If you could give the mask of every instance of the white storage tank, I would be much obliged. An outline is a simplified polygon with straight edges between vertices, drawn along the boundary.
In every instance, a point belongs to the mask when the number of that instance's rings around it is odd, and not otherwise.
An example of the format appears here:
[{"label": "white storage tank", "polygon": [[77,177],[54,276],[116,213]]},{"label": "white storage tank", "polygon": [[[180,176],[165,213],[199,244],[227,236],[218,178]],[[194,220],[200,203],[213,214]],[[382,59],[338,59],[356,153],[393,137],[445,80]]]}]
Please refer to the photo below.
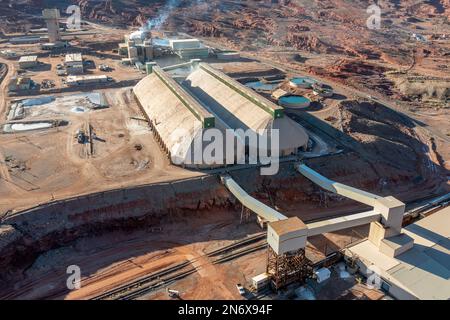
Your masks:
[{"label": "white storage tank", "polygon": [[283,95],[278,101],[279,105],[280,105],[286,108],[293,108],[302,109],[306,108],[310,106],[311,102],[308,98],[298,95]]}]

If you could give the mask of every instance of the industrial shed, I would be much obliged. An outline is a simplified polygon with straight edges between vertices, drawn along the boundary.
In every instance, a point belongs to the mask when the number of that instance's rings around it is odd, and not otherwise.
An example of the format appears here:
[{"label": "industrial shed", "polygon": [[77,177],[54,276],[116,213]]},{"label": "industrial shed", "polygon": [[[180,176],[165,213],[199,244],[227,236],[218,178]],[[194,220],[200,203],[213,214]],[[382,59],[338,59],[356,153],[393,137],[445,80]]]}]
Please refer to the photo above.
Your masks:
[{"label": "industrial shed", "polygon": [[375,245],[368,240],[363,241],[348,248],[349,254],[358,257],[358,263],[363,273],[367,273],[367,269],[373,266],[377,267],[383,282],[382,287],[397,299],[446,300],[450,300],[450,228],[450,206],[435,213],[406,227],[402,230],[406,235],[414,240],[412,248],[393,258],[379,252]]},{"label": "industrial shed", "polygon": [[35,55],[31,56],[24,56],[20,57],[19,62],[19,66],[21,69],[25,69],[34,67],[38,65],[38,57]]},{"label": "industrial shed", "polygon": [[193,137],[198,137],[204,133],[208,128],[216,128],[220,130],[224,129],[208,111],[190,96],[186,93],[184,89],[168,75],[158,67],[153,67],[151,74],[139,82],[133,89],[134,94],[137,101],[147,118],[159,142],[175,164],[180,164],[187,167],[204,168],[214,167],[214,165],[203,163],[190,164],[189,160],[194,158],[194,154],[195,150]]},{"label": "industrial shed", "polygon": [[284,109],[261,96],[256,94],[248,88],[221,72],[202,62],[196,71],[192,72],[187,78],[184,84],[188,90],[200,100],[210,109],[211,113],[221,119],[230,127],[234,129],[251,129],[256,132],[263,129],[279,129],[280,137],[280,155],[285,156],[297,153],[298,149],[305,146],[309,140],[308,135],[304,129],[297,123],[284,115]]},{"label": "industrial shed", "polygon": [[215,128],[223,132],[223,136],[226,129],[250,129],[256,132],[260,129],[280,129],[280,154],[284,156],[297,153],[298,149],[306,145],[308,141],[308,136],[304,129],[298,124],[284,115],[282,108],[255,94],[250,90],[223,74],[204,64],[200,64],[199,68],[188,76],[187,80],[181,85],[159,67],[155,66],[150,70],[151,74],[139,82],[133,89],[134,95],[137,101],[150,124],[157,139],[174,164],[202,169],[225,166],[226,150],[223,150],[224,160],[220,163],[191,163],[190,160],[194,159],[194,152],[198,152],[194,146],[194,138],[203,136],[208,129]]}]

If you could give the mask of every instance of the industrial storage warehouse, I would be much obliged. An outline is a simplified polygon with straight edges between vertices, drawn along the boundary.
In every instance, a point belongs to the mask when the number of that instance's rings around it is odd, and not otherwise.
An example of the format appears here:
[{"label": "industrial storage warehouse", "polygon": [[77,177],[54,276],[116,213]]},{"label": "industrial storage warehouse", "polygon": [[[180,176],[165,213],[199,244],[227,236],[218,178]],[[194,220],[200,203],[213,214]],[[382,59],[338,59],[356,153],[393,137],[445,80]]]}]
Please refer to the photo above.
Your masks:
[{"label": "industrial storage warehouse", "polygon": [[153,67],[152,73],[138,83],[133,90],[136,99],[150,123],[158,140],[174,163],[188,167],[203,168],[210,168],[216,166],[205,162],[192,164],[190,160],[194,159],[194,139],[189,137],[197,137],[204,134],[209,128],[215,128],[224,132],[225,129],[250,129],[256,132],[262,129],[280,129],[280,154],[284,156],[293,154],[308,143],[308,136],[305,130],[298,124],[284,115],[282,108],[255,94],[244,86],[206,64],[202,63],[184,82],[183,87],[174,80],[159,67]]},{"label": "industrial storage warehouse", "polygon": [[189,75],[184,83],[188,90],[204,103],[206,107],[210,109],[211,113],[223,120],[228,126],[234,129],[250,129],[256,132],[263,129],[279,129],[280,139],[280,154],[286,156],[297,153],[298,149],[306,145],[308,141],[308,136],[305,130],[297,123],[284,115],[284,109],[261,96],[256,94],[250,89],[221,72],[204,63],[200,63],[199,68]]},{"label": "industrial storage warehouse", "polygon": [[189,160],[196,159],[194,144],[194,138],[203,135],[204,131],[210,128],[216,128],[222,131],[225,127],[201,105],[185,92],[185,90],[159,67],[153,67],[153,73],[142,80],[134,87],[133,91],[137,101],[149,121],[158,141],[170,157],[173,163],[189,167],[204,168],[214,167],[214,165],[203,163],[199,163],[191,164]]}]

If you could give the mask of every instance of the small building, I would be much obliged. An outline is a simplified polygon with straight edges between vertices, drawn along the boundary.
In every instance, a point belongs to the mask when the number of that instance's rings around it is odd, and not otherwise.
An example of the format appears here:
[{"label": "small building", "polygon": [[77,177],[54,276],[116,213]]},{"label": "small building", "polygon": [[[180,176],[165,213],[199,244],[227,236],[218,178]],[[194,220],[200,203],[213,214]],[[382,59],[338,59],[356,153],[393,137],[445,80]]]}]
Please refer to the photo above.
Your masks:
[{"label": "small building", "polygon": [[357,243],[348,247],[345,253],[350,259],[356,257],[355,261],[363,274],[368,277],[375,273],[379,275],[381,287],[394,297],[401,300],[413,300],[417,299],[428,300],[450,300],[450,256],[449,252],[450,246],[450,206],[443,209],[407,226],[402,230],[403,234],[381,240],[384,247],[390,247],[394,250],[401,247],[406,237],[413,240],[412,247],[410,244],[406,251],[401,250],[395,254],[384,253],[369,239]]},{"label": "small building", "polygon": [[35,55],[31,55],[33,56],[24,56],[20,57],[19,62],[18,61],[20,69],[24,69],[31,68],[35,67],[38,63],[38,57]]},{"label": "small building", "polygon": [[169,39],[169,45],[172,49],[181,59],[208,58],[209,54],[209,48],[203,45],[200,40],[196,39]]},{"label": "small building", "polygon": [[11,79],[8,86],[9,91],[16,92],[16,91],[29,90],[31,89],[33,85],[33,81],[28,77],[19,77],[15,76],[11,78]]},{"label": "small building", "polygon": [[75,53],[71,54],[66,54],[65,59],[64,65],[67,71],[67,74],[72,75],[82,74],[84,71],[82,54],[80,53]]},{"label": "small building", "polygon": [[40,43],[41,41],[41,37],[37,36],[25,36],[21,37],[14,37],[9,39],[9,42],[12,44],[31,44]]},{"label": "small building", "polygon": [[92,75],[90,76],[68,76],[66,79],[66,84],[69,86],[77,86],[89,84],[105,83],[108,82],[108,77],[105,75]]},{"label": "small building", "polygon": [[129,59],[133,60],[137,60],[139,55],[138,53],[138,49],[135,45],[130,42],[130,45],[128,47],[128,55]]},{"label": "small building", "polygon": [[56,72],[57,76],[63,76],[67,75],[67,73],[65,69],[57,69]]},{"label": "small building", "polygon": [[47,33],[48,31],[48,29],[46,28],[38,28],[36,29],[32,29],[28,31],[31,33]]},{"label": "small building", "polygon": [[58,41],[60,42],[52,43],[48,42],[41,44],[41,49],[44,50],[52,50],[56,49],[65,48],[69,47],[71,45],[66,41]]},{"label": "small building", "polygon": [[263,273],[261,274],[256,276],[252,278],[252,282],[254,289],[255,287],[256,292],[263,290],[269,286],[270,282],[270,275],[267,273]]},{"label": "small building", "polygon": [[126,65],[128,66],[132,64],[132,60],[128,58],[123,58],[121,59],[121,63],[122,65]]},{"label": "small building", "polygon": [[176,53],[180,58],[185,60],[196,59],[205,59],[209,57],[209,48],[205,47],[201,47],[199,48],[195,48],[183,49],[176,51]]},{"label": "small building", "polygon": [[121,57],[128,57],[128,44],[126,43],[120,43],[119,46],[118,52]]},{"label": "small building", "polygon": [[202,47],[202,43],[197,39],[170,39],[169,42],[170,47],[175,51],[176,51],[184,49],[197,49]]},{"label": "small building", "polygon": [[150,40],[146,40],[137,44],[135,40],[130,40],[124,44],[119,44],[119,55],[123,57],[127,57],[133,63],[139,61],[143,63],[153,60],[154,56],[154,48]]},{"label": "small building", "polygon": [[135,63],[136,70],[137,69],[141,71],[145,71],[145,69],[146,71],[145,66],[142,62],[138,61]]},{"label": "small building", "polygon": [[331,275],[331,271],[327,268],[324,267],[319,269],[314,272],[316,279],[318,283],[321,283],[329,279]]},{"label": "small building", "polygon": [[217,54],[217,58],[220,60],[236,60],[240,59],[240,53],[235,51],[224,51],[222,52],[218,52]]},{"label": "small building", "polygon": [[0,52],[0,56],[1,56],[7,59],[13,59],[17,57],[17,53],[15,51],[9,50],[1,50]]}]

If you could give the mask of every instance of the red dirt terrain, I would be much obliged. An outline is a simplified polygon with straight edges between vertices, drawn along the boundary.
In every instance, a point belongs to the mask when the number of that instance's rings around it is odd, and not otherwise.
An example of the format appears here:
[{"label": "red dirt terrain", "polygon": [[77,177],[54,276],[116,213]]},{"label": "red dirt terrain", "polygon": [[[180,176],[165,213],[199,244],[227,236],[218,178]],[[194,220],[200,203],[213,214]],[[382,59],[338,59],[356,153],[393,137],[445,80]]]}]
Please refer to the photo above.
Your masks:
[{"label": "red dirt terrain", "polygon": [[[149,22],[159,28],[186,32],[200,37],[211,38],[229,47],[273,57],[295,51],[306,59],[301,67],[314,73],[327,74],[329,78],[356,84],[366,84],[372,89],[383,94],[395,95],[406,100],[411,94],[408,86],[402,85],[401,74],[433,76],[433,81],[448,83],[449,28],[450,4],[449,0],[439,0],[422,2],[412,1],[379,1],[382,16],[380,30],[371,30],[366,26],[370,14],[366,11],[371,2],[367,1],[320,0],[252,1],[174,1],[155,0],[151,1],[127,0],[113,1],[109,0],[101,1],[77,0],[57,2],[62,11],[70,4],[76,4],[80,6],[83,19],[121,27],[140,26]],[[23,0],[8,4],[4,1],[0,2],[0,6],[6,17],[0,24],[0,30],[6,32],[26,30],[43,25],[36,17],[44,3],[38,0]],[[433,104],[435,100],[443,102],[449,95],[448,90],[429,96],[418,89],[417,100]],[[370,83],[366,78],[352,78],[367,69],[372,70]],[[398,72],[400,76],[385,80],[386,72]],[[416,33],[422,35],[427,42],[420,41],[412,37]],[[326,62],[318,58],[318,54],[326,58]],[[423,86],[433,85],[425,82]]]},{"label": "red dirt terrain", "polygon": [[[450,15],[450,0],[402,1],[386,0],[378,2],[382,11],[381,30],[369,30],[366,25],[369,14],[365,11],[372,1],[317,0],[251,1],[212,0],[206,1],[121,0],[115,1],[53,1],[63,12],[70,3],[80,5],[83,19],[105,27],[105,37],[110,26],[124,33],[148,23],[164,30],[185,32],[219,48],[239,50],[243,57],[256,59],[272,68],[286,69],[288,75],[307,74],[332,85],[337,95],[342,97],[303,114],[304,120],[319,128],[338,143],[342,153],[306,161],[308,165],[331,179],[382,195],[393,195],[406,202],[449,191],[450,150],[449,84],[450,49],[448,20]],[[100,128],[101,121],[108,122],[106,130],[117,133],[113,139],[118,151],[98,153],[98,159],[77,160],[83,170],[77,168],[61,154],[65,145],[71,146],[73,133],[69,129],[57,131],[49,162],[45,136],[34,134],[19,143],[5,137],[0,147],[8,156],[0,176],[21,175],[50,178],[49,183],[41,185],[42,190],[27,190],[15,185],[0,184],[0,193],[11,198],[0,203],[0,249],[2,274],[0,278],[0,298],[87,298],[141,275],[184,260],[194,260],[204,254],[208,246],[220,246],[259,231],[254,223],[247,226],[239,224],[241,206],[220,183],[218,177],[189,172],[170,165],[160,153],[149,132],[140,140],[131,136],[133,125],[124,135],[119,129],[134,112],[126,99],[114,107],[124,106],[120,118],[111,109],[90,120]],[[283,164],[279,174],[273,177],[261,177],[258,170],[249,169],[233,172],[233,177],[249,193],[289,216],[297,216],[306,221],[357,212],[367,208],[322,190],[296,172],[292,163]],[[238,298],[234,284],[263,271],[265,257],[260,251],[224,267],[208,267],[183,281],[190,298]],[[14,33],[44,26],[40,14],[45,0],[0,1],[0,40]],[[84,293],[69,295],[64,290],[65,266],[80,263],[86,272],[83,281],[92,281]],[[150,158],[152,164],[145,175],[135,172],[135,159],[126,163],[130,172],[127,179],[112,173],[124,172],[122,155]],[[239,64],[229,64],[229,70],[235,68],[234,75],[251,73]],[[25,208],[54,199],[58,200],[17,214],[17,208]],[[50,175],[57,161],[64,162],[58,175]],[[27,159],[32,154],[42,157],[37,164]],[[129,146],[138,143],[145,148],[141,153]],[[413,34],[421,34],[426,41],[414,39]],[[192,180],[174,181],[179,178],[193,176]],[[214,293],[203,292],[217,284]],[[110,125],[108,120],[114,117],[116,121]]]}]

